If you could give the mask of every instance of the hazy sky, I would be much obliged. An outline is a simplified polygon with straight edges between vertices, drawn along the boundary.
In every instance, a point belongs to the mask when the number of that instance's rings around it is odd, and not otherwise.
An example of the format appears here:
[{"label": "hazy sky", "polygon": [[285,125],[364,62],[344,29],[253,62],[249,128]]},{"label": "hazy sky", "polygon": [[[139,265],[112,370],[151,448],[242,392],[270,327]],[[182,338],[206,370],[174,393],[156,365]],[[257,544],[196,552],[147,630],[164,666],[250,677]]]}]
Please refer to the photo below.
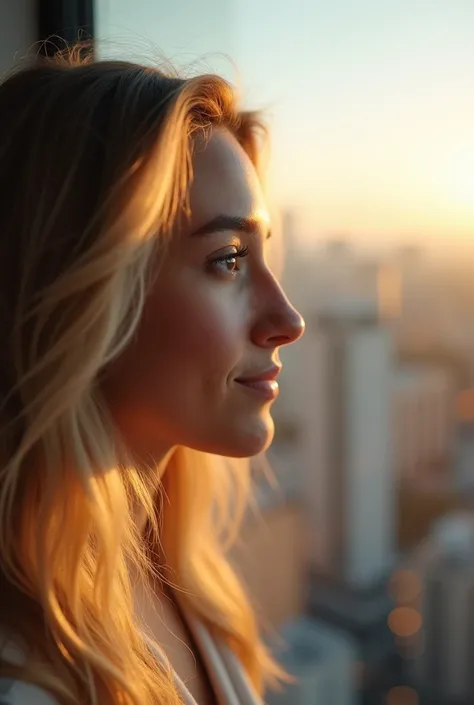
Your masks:
[{"label": "hazy sky", "polygon": [[288,0],[280,3],[273,0],[179,0],[160,2],[153,0],[97,0],[99,35],[124,39],[128,48],[132,37],[150,40],[180,65],[208,53],[207,64],[232,76],[231,66],[212,53],[223,51],[234,57],[241,75],[245,98],[249,105],[267,108],[273,131],[272,181],[282,207],[298,208],[303,236],[312,240],[333,233],[350,233],[359,241],[391,241],[412,239],[442,244],[474,241],[474,0]]}]

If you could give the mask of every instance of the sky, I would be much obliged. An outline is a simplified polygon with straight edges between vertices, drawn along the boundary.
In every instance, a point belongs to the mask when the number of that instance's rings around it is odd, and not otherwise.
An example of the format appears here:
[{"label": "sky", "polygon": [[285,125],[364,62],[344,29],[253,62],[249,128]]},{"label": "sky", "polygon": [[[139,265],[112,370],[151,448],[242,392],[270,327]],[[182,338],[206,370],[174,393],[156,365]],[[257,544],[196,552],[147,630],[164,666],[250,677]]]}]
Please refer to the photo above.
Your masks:
[{"label": "sky", "polygon": [[[415,241],[440,249],[474,246],[474,0],[311,0],[175,0],[171,3],[148,0],[96,0],[98,35],[118,44],[121,52],[149,53],[149,46],[158,47],[177,65],[186,65],[205,55],[197,69],[213,69],[240,83],[246,106],[264,108],[272,130],[271,186],[281,208],[295,210],[301,241],[310,244],[334,235],[351,237],[356,243],[373,244]],[[238,68],[238,76],[231,62],[218,52],[230,55]]]}]

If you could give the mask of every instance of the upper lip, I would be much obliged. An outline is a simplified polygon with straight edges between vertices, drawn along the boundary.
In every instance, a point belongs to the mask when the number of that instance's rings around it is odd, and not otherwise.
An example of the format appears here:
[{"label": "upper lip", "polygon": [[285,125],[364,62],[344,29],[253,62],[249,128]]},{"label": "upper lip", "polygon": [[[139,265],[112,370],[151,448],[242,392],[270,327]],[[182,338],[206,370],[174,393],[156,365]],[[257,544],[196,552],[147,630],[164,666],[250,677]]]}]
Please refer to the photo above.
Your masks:
[{"label": "upper lip", "polygon": [[278,376],[282,368],[282,365],[274,365],[264,371],[253,374],[243,376],[236,378],[236,382],[248,382],[267,381],[271,381],[275,380]]}]

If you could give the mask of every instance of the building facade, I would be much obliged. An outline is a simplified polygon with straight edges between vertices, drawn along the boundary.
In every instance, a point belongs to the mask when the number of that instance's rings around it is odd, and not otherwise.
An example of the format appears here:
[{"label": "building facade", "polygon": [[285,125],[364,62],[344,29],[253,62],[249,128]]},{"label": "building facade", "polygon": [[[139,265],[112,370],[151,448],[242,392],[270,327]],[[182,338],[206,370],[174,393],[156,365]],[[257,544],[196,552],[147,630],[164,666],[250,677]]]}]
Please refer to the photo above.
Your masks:
[{"label": "building facade", "polygon": [[421,588],[419,607],[421,628],[414,660],[413,673],[415,682],[421,692],[439,701],[467,705],[474,701],[474,672],[472,666],[474,662],[474,516],[465,512],[458,512],[441,518],[434,526],[430,536],[410,560],[410,568],[419,576]]}]

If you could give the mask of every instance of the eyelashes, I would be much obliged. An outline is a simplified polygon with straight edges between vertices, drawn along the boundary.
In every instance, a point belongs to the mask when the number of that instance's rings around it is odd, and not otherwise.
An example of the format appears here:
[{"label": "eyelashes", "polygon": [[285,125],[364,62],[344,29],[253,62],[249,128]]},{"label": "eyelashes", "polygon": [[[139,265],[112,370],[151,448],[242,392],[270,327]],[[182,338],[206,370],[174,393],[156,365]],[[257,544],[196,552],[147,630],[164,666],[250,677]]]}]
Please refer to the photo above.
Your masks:
[{"label": "eyelashes", "polygon": [[234,251],[214,258],[209,262],[209,265],[220,273],[234,275],[240,271],[239,264],[239,260],[240,260],[248,256],[249,252],[248,246],[238,248]]}]

